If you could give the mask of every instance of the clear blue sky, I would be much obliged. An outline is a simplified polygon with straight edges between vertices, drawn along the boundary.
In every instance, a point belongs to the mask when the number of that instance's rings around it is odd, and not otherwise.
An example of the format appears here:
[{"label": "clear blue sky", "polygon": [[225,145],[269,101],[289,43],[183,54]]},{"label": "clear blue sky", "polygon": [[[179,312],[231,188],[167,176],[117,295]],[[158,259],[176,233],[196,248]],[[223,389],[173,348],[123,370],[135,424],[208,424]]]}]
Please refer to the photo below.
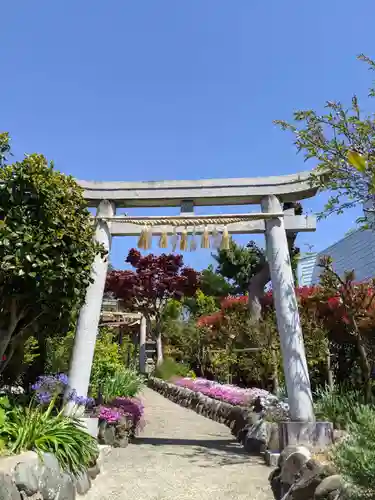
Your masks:
[{"label": "clear blue sky", "polygon": [[[277,129],[271,122],[275,119],[289,119],[293,111],[302,108],[322,109],[325,101],[334,99],[349,102],[353,92],[364,98],[371,78],[363,64],[356,61],[356,55],[362,52],[375,57],[374,32],[375,5],[373,0],[317,0],[313,2],[294,0],[253,1],[249,0],[104,0],[24,1],[4,2],[2,6],[2,27],[0,33],[2,61],[0,129],[11,132],[16,158],[24,153],[41,152],[54,161],[58,169],[75,177],[96,180],[144,180],[234,177],[287,174],[306,169],[301,156],[296,155],[291,136]],[[351,213],[319,224],[317,233],[299,236],[299,244],[312,243],[318,251],[339,239],[353,224],[357,214]],[[121,266],[128,249],[136,244],[132,238],[115,239],[112,259],[114,266]],[[186,256],[186,262],[201,268],[210,262],[210,253],[204,250]],[[322,207],[322,197],[305,202],[305,208],[316,211]],[[172,213],[161,209],[159,213]]]}]

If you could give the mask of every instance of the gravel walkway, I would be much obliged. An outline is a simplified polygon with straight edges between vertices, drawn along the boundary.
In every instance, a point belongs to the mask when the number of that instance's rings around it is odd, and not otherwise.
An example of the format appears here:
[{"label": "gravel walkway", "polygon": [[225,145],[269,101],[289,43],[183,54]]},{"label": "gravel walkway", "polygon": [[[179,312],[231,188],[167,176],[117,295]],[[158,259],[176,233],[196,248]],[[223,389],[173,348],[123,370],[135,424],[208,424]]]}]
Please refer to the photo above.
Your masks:
[{"label": "gravel walkway", "polygon": [[103,463],[103,474],[99,475],[90,491],[85,498],[89,500],[186,500],[190,499],[205,500],[271,500],[273,496],[268,485],[269,468],[262,464],[262,459],[248,456],[234,440],[229,430],[223,425],[210,420],[175,404],[147,388],[143,393],[146,416],[146,427],[136,442],[123,449],[113,449]]}]

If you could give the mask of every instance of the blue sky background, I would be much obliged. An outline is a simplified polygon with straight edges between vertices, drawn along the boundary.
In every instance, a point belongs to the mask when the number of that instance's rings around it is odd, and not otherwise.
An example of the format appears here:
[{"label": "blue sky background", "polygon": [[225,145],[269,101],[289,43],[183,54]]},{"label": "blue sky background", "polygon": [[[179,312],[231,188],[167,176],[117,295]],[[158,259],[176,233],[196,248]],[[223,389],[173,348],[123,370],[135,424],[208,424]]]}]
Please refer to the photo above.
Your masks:
[{"label": "blue sky background", "polygon": [[[286,174],[306,169],[302,157],[296,155],[291,136],[275,127],[273,119],[290,119],[294,110],[305,108],[322,110],[326,100],[341,100],[349,104],[354,91],[364,100],[371,78],[364,64],[356,61],[356,55],[362,52],[375,57],[373,22],[375,17],[375,3],[371,0],[316,0],[312,2],[297,0],[234,0],[111,0],[15,1],[2,4],[2,27],[0,33],[2,61],[0,128],[12,134],[14,155],[19,158],[25,153],[40,152],[55,161],[56,168],[75,177],[93,180],[149,180],[224,177],[244,177]],[[298,241],[304,251],[306,241],[319,251],[338,240],[353,225],[359,210],[319,223],[317,233],[301,235]],[[137,242],[129,237],[114,240],[112,263],[120,268],[128,249]],[[200,269],[211,262],[209,250],[186,254],[186,262]],[[305,203],[306,210],[317,211],[322,207],[325,195]],[[177,213],[172,210],[160,209],[132,213]],[[237,241],[244,243],[250,238],[241,236]],[[228,212],[228,208],[216,210]]]}]

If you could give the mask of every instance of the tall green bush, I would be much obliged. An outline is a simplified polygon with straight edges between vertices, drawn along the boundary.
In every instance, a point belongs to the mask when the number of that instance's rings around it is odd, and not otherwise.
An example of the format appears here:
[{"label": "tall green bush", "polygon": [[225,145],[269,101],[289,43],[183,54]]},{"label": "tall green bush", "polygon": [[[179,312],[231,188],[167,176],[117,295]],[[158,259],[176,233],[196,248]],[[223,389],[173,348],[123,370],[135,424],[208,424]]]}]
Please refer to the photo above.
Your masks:
[{"label": "tall green bush", "polygon": [[5,355],[7,361],[0,364],[0,375],[20,344],[33,334],[35,329],[54,328],[55,332],[71,318],[72,311],[77,310],[84,302],[87,287],[91,280],[91,265],[98,252],[104,254],[104,248],[93,241],[94,229],[82,189],[73,178],[55,170],[53,164],[48,162],[45,157],[39,154],[26,155],[23,160],[12,164],[6,164],[6,154],[9,150],[9,135],[0,133],[0,354],[0,359]]},{"label": "tall green bush", "polygon": [[46,339],[46,347],[47,351],[45,373],[55,374],[56,373],[67,373],[69,369],[69,365],[74,343],[75,332],[71,330],[64,336],[59,337],[57,336],[53,336]]},{"label": "tall green bush", "polygon": [[357,405],[353,411],[353,420],[349,426],[349,435],[334,448],[332,456],[335,465],[349,485],[349,494],[350,498],[358,500],[375,499],[375,410],[369,406],[361,405]]},{"label": "tall green bush", "polygon": [[154,373],[156,377],[160,378],[164,380],[169,380],[175,377],[181,376],[184,377],[188,375],[190,371],[190,366],[179,363],[172,359],[168,357],[164,359],[162,364],[157,367]]},{"label": "tall green bush", "polygon": [[104,402],[108,402],[117,397],[134,397],[139,393],[143,385],[144,381],[143,377],[139,375],[133,370],[125,368],[122,368],[114,373],[112,376],[108,376],[102,381],[101,388],[101,392]]},{"label": "tall green bush", "polygon": [[347,429],[352,422],[356,422],[357,410],[359,404],[365,404],[365,398],[362,392],[343,386],[335,386],[332,388],[326,387],[317,389],[315,393],[315,414],[318,420],[328,421],[332,422],[335,428],[343,430]]},{"label": "tall green bush", "polygon": [[120,346],[116,341],[114,332],[108,328],[103,328],[99,334],[96,343],[90,382],[90,392],[93,397],[97,397],[102,385],[108,380],[112,378],[124,368],[125,362],[125,357],[124,346]]}]

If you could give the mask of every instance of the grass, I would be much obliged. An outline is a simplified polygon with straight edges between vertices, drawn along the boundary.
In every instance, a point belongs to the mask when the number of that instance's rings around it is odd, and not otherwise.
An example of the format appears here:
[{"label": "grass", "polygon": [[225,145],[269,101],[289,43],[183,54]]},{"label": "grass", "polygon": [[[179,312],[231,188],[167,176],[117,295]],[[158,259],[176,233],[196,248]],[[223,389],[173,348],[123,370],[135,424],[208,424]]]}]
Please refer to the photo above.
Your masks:
[{"label": "grass", "polygon": [[360,404],[364,404],[364,396],[362,392],[341,386],[336,386],[332,388],[327,387],[317,390],[315,394],[315,415],[318,420],[324,420],[332,422],[336,429],[346,430],[351,422],[355,421],[356,417],[356,409]]}]

